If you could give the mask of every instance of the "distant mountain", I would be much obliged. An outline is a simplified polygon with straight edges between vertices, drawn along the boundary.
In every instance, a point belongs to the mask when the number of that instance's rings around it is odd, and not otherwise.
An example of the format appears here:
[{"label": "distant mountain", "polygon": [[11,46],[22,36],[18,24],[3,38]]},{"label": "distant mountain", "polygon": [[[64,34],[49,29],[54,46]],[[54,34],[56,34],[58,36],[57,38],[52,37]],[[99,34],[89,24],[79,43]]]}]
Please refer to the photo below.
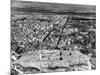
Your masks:
[{"label": "distant mountain", "polygon": [[83,14],[87,14],[92,13],[90,14],[95,13],[96,13],[96,6],[92,5],[86,5],[72,4],[66,4],[52,3],[39,2],[35,2],[31,1],[33,2],[29,1],[12,1],[11,4],[11,11],[14,12],[12,11],[21,12],[31,12],[29,13],[34,12],[36,12],[41,13],[39,12],[46,13],[57,13],[61,14],[66,13],[79,14],[79,13],[81,14],[85,13]]}]

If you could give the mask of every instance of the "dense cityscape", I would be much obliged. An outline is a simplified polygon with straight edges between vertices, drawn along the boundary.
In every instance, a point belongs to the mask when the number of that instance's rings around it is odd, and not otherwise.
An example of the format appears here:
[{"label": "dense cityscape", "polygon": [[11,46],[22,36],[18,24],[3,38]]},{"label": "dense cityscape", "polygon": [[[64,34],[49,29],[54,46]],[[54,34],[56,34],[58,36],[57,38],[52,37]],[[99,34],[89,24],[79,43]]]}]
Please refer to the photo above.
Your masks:
[{"label": "dense cityscape", "polygon": [[75,71],[94,70],[96,69],[96,18],[95,14],[86,15],[86,14],[72,14],[47,13],[42,13],[38,12],[40,13],[22,14],[24,13],[14,14],[16,13],[11,14],[11,75],[18,75],[23,74],[21,75],[28,74],[41,73],[52,72],[56,72]]}]

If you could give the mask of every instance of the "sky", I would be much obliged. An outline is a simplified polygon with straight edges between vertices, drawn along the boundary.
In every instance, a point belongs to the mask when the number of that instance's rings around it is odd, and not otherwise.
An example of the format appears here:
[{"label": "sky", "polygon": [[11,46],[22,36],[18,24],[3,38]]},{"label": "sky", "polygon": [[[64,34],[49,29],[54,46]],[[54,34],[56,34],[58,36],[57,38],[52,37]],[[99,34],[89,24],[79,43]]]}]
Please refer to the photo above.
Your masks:
[{"label": "sky", "polygon": [[85,4],[92,5],[96,5],[96,0],[22,0],[25,1],[35,1],[48,2],[53,2],[62,3],[66,3],[79,4]]}]

